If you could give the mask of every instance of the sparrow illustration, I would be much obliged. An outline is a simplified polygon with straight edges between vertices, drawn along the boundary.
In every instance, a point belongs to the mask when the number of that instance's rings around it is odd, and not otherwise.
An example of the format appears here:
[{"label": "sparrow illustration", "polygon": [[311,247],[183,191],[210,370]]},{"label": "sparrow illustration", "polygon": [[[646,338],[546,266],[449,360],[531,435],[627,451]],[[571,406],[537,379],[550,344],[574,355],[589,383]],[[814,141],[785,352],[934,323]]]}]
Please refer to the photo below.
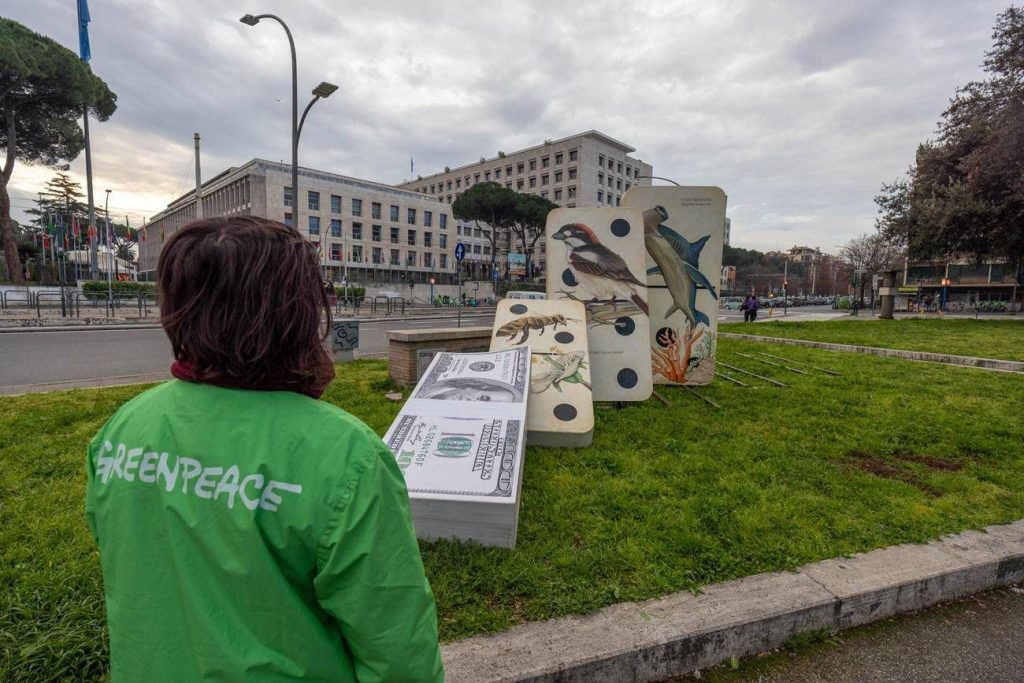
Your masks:
[{"label": "sparrow illustration", "polygon": [[694,329],[699,322],[709,327],[710,321],[707,315],[696,308],[696,295],[699,288],[708,289],[714,298],[719,298],[714,287],[699,269],[700,253],[710,236],[705,236],[691,243],[677,232],[660,222],[669,216],[663,207],[659,206],[652,210],[644,212],[645,247],[657,266],[647,269],[647,275],[661,274],[674,301],[664,315],[666,319],[676,310],[681,311]]},{"label": "sparrow illustration", "polygon": [[646,289],[645,283],[641,282],[629,269],[623,258],[601,243],[591,228],[581,223],[565,224],[552,235],[553,239],[563,241],[569,250],[569,264],[581,286],[596,300],[617,299],[630,300],[648,316],[649,312],[647,303],[638,293],[637,287]]}]

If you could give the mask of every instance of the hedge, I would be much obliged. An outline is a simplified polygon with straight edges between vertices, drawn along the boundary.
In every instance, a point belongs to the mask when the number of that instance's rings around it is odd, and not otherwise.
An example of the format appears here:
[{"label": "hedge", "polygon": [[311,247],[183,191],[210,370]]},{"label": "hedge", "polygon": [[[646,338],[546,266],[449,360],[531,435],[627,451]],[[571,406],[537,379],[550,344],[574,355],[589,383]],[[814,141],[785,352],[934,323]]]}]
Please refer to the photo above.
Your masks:
[{"label": "hedge", "polygon": [[546,288],[544,284],[535,283],[517,282],[499,281],[497,284],[497,292],[498,296],[506,296],[508,291],[546,292]]},{"label": "hedge", "polygon": [[335,296],[363,299],[365,296],[365,287],[356,287],[352,286],[344,287],[334,285]]},{"label": "hedge", "polygon": [[[156,295],[156,285],[152,283],[113,281],[109,286],[112,291],[115,295],[122,296]],[[89,294],[106,294],[108,291],[108,282],[100,280],[91,280],[82,283],[82,292]]]}]

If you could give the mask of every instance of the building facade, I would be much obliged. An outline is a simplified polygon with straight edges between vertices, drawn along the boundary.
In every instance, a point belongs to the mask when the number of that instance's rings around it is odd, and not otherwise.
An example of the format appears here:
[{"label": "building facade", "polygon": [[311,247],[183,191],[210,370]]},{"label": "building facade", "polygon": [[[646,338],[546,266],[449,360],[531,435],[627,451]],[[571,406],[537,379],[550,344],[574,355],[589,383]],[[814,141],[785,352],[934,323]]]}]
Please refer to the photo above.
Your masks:
[{"label": "building facade", "polygon": [[[326,280],[378,286],[389,284],[429,283],[447,284],[455,281],[455,229],[450,207],[437,198],[383,184],[300,167],[299,231],[318,247]],[[244,165],[226,170],[202,185],[203,217],[252,214],[294,225],[294,203],[292,194],[290,165],[255,158]],[[174,201],[146,225],[147,239],[138,246],[140,279],[155,279],[156,262],[163,245],[178,229],[196,218],[196,194],[194,190]]]},{"label": "building facade", "polygon": [[947,305],[956,308],[972,308],[980,302],[1007,302],[1019,310],[1024,288],[1013,265],[1004,261],[975,262],[965,259],[954,259],[947,261],[911,262],[905,263],[898,289],[897,306],[910,308],[928,301],[938,302],[945,285],[948,296]]},{"label": "building facade", "polygon": [[[598,207],[618,206],[624,194],[632,185],[651,185],[653,166],[631,156],[636,149],[597,131],[593,130],[557,140],[548,140],[540,145],[509,153],[501,152],[496,156],[427,176],[421,176],[400,186],[450,205],[461,193],[480,182],[496,182],[518,192],[539,195],[563,207]],[[492,258],[489,226],[456,220],[456,238],[466,244],[471,278],[490,279]],[[521,250],[507,234],[497,236],[498,253],[493,255],[499,272],[505,273],[509,253],[515,254]],[[535,276],[544,272],[546,248],[545,241],[542,237],[530,259],[536,266]]]}]

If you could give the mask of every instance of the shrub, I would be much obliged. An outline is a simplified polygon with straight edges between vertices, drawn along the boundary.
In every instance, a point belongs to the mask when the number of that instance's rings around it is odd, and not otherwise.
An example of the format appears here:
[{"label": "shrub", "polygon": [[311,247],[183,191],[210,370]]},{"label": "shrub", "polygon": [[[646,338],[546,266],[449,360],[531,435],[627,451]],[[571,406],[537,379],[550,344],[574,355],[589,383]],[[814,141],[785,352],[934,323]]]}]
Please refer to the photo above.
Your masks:
[{"label": "shrub", "polygon": [[353,286],[343,287],[335,285],[334,290],[336,296],[341,297],[356,298],[362,300],[365,296],[365,287],[357,287]]},{"label": "shrub", "polygon": [[[109,284],[113,294],[120,296],[129,296],[152,295],[156,294],[156,283],[131,282],[115,281]],[[82,283],[82,291],[87,294],[106,294],[108,291],[108,282],[100,280],[90,280]]]},{"label": "shrub", "polygon": [[509,291],[546,292],[546,286],[538,283],[511,282],[503,281],[497,282],[497,292],[498,296],[506,296]]}]

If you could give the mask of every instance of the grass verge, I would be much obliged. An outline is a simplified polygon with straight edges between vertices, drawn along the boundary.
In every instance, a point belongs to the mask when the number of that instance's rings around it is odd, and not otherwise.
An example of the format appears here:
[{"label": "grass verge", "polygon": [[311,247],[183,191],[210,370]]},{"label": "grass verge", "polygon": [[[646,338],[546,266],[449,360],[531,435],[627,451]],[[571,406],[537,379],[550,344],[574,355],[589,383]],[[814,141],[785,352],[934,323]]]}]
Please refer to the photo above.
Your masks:
[{"label": "grass verge", "polygon": [[[527,450],[518,547],[513,551],[449,542],[422,545],[425,564],[438,601],[442,637],[447,640],[504,629],[518,622],[590,611],[615,602],[646,598],[766,571],[795,568],[803,563],[1016,519],[1024,507],[1024,381],[1007,374],[802,348],[722,340],[720,359],[789,384],[782,389],[751,379],[748,389],[722,381],[698,391],[723,407],[716,410],[681,388],[660,388],[670,407],[653,400],[619,409],[599,404],[593,446],[584,450]],[[104,675],[106,648],[98,558],[82,517],[84,444],[116,408],[143,386],[7,397],[0,406],[0,567],[0,680],[91,680]],[[359,361],[343,366],[325,398],[353,412],[382,434],[400,408],[383,397],[390,388],[383,361]],[[837,371],[842,377],[797,374],[740,356],[761,351]]]},{"label": "grass verge", "polygon": [[1010,360],[1024,361],[1024,320],[982,320],[945,318],[941,319],[906,318],[891,320],[862,320],[855,318],[843,318],[837,320],[821,321],[768,322],[755,324],[729,323],[720,325],[720,331],[774,337],[802,339],[865,346]]}]

